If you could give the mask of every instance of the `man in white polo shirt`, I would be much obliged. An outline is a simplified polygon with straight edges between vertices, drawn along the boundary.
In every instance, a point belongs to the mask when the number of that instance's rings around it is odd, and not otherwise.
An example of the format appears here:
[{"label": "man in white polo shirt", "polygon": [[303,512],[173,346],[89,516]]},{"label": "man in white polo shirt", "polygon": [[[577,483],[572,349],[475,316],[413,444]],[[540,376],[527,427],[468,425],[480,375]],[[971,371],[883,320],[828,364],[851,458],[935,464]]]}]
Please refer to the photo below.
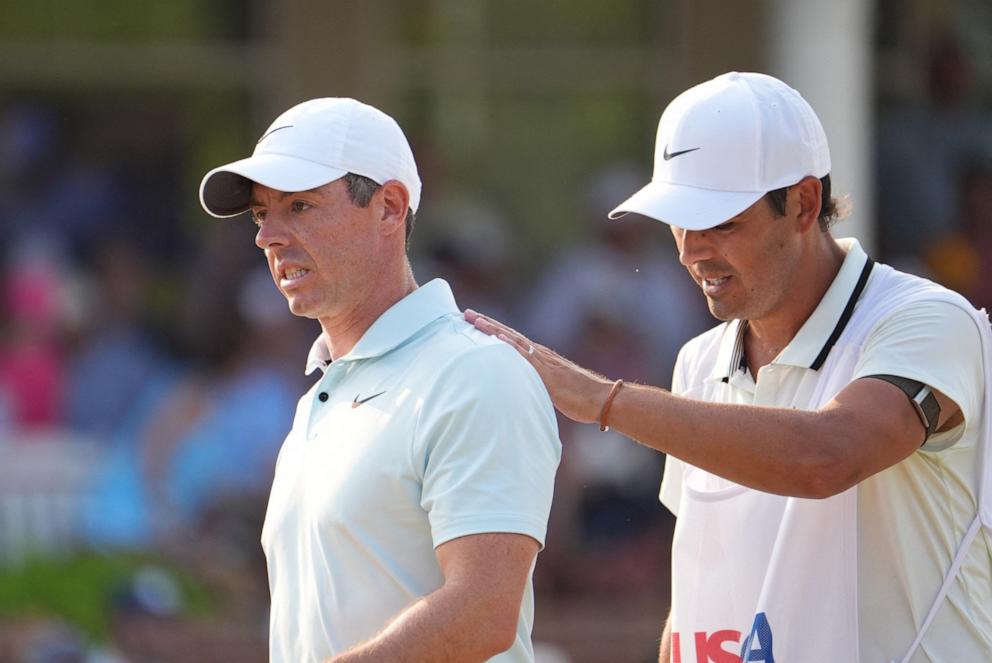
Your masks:
[{"label": "man in white polo shirt", "polygon": [[299,402],[292,430],[281,448],[262,535],[271,589],[270,654],[274,663],[388,661],[533,661],[530,633],[533,620],[532,568],[544,539],[560,449],[552,404],[535,371],[510,348],[465,323],[444,280],[417,287],[405,251],[422,187],[410,147],[397,123],[379,110],[351,99],[329,98],[304,102],[283,113],[263,134],[251,157],[212,170],[201,182],[201,205],[214,217],[230,217],[249,211],[258,227],[256,243],[266,255],[272,275],[294,314],[318,320],[323,332],[311,349],[306,371],[323,373]]},{"label": "man in white polo shirt", "polygon": [[988,382],[992,344],[988,318],[955,293],[870,260],[855,240],[834,240],[829,229],[838,212],[829,191],[830,158],[825,134],[814,112],[796,91],[766,75],[729,73],[689,89],[667,106],[658,126],[654,180],[610,213],[613,219],[633,211],[670,224],[682,262],[703,291],[712,314],[724,323],[684,345],[676,366],[672,393],[651,387],[613,382],[576,366],[500,324],[472,312],[466,314],[481,330],[501,335],[536,366],[560,411],[577,421],[607,424],[640,442],[668,454],[660,500],[677,515],[673,552],[672,611],[663,633],[660,662],[783,662],[992,661],[992,511]]}]

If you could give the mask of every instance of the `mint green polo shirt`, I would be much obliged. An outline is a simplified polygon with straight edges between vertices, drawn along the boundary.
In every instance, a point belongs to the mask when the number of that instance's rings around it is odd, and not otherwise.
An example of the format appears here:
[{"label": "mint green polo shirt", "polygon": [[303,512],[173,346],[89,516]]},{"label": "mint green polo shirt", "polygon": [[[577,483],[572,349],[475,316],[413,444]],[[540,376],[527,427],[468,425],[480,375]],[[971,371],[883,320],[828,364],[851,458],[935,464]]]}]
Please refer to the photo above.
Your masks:
[{"label": "mint green polo shirt", "polygon": [[[280,452],[262,535],[271,591],[270,654],[272,663],[322,661],[372,637],[415,600],[438,589],[444,583],[434,548],[457,537],[496,532],[528,535],[543,545],[561,449],[553,406],[535,370],[513,348],[472,328],[463,318],[445,281],[433,280],[395,304],[371,326],[350,352],[331,363],[322,337],[315,342],[308,361],[308,373],[320,369],[324,374],[299,402],[293,426]],[[528,579],[513,647],[493,661],[532,661],[533,589]]]}]

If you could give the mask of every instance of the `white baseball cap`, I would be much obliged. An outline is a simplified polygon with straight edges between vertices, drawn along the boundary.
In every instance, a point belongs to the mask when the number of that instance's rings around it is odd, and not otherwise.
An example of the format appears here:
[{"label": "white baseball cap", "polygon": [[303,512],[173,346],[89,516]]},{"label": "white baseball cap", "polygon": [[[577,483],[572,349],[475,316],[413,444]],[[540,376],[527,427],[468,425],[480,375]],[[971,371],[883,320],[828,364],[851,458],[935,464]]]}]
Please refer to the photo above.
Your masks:
[{"label": "white baseball cap", "polygon": [[336,180],[349,172],[369,178],[381,185],[390,180],[397,180],[408,189],[411,210],[416,212],[420,201],[421,183],[411,148],[402,130],[392,117],[371,106],[349,98],[319,98],[300,103],[281,114],[268,128],[259,140],[251,157],[220,166],[207,173],[200,185],[200,203],[210,215],[220,218],[235,216],[248,210],[252,182],[283,192],[306,191]]},{"label": "white baseball cap", "polygon": [[765,74],[730,72],[693,87],[676,97],[664,111],[658,125],[652,181],[610,212],[609,219],[616,219],[632,211],[687,230],[704,230],[721,224],[743,211],[768,192],[794,184],[807,176],[821,178],[830,172],[830,155],[824,130],[814,111],[798,92],[781,81]]}]

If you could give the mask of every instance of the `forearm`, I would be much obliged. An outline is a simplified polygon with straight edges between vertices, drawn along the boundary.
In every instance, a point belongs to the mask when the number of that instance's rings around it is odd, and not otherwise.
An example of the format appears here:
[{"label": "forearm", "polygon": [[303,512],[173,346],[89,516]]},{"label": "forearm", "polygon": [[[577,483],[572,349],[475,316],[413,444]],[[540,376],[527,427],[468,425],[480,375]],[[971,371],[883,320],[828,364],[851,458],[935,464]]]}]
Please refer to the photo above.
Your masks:
[{"label": "forearm", "polygon": [[[473,596],[457,587],[445,586],[412,604],[397,616],[375,637],[332,659],[327,663],[419,663],[430,662],[447,663],[484,661],[506,649],[513,641],[506,642],[502,635],[506,631],[505,627],[500,631],[493,628],[486,603],[477,595]],[[517,616],[513,614],[512,619],[515,627]]]},{"label": "forearm", "polygon": [[844,445],[838,443],[839,433],[829,411],[821,412],[703,402],[679,397],[661,389],[639,385],[625,385],[616,398],[610,412],[609,423],[612,428],[645,445],[664,452],[729,480],[768,492],[808,497],[821,497],[836,490],[854,470],[845,468]]},{"label": "forearm", "polygon": [[[639,442],[739,484],[769,492],[799,497],[819,498],[831,496],[908,457],[923,441],[924,428],[902,390],[881,380],[859,379],[849,384],[817,411],[704,402],[681,398],[663,390],[641,385],[627,385],[618,391],[604,423]],[[498,336],[515,347],[538,371],[559,411],[575,421],[588,424],[602,419],[613,383],[609,379],[581,367],[542,346],[536,346],[518,332],[472,311],[465,315],[480,330]],[[954,425],[949,413],[959,411],[957,405],[938,392],[943,425]]]}]

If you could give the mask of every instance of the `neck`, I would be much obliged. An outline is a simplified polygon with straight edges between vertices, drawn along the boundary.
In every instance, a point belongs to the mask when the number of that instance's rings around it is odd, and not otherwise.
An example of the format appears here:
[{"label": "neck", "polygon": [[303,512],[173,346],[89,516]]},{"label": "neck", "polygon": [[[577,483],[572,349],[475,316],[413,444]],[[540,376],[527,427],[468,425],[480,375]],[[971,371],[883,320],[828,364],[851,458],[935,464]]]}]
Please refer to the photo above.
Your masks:
[{"label": "neck", "polygon": [[828,233],[820,233],[806,257],[799,261],[802,271],[789,280],[796,286],[773,312],[758,319],[750,320],[745,339],[745,354],[753,376],[763,366],[772,361],[792,340],[815,310],[836,277],[846,256],[844,251]]},{"label": "neck", "polygon": [[337,314],[319,318],[324,340],[328,348],[331,359],[335,360],[351,351],[365,333],[383,313],[418,288],[409,263],[404,257],[402,266],[379,279],[371,280],[370,286],[364,289],[363,293],[356,293],[351,306]]}]

